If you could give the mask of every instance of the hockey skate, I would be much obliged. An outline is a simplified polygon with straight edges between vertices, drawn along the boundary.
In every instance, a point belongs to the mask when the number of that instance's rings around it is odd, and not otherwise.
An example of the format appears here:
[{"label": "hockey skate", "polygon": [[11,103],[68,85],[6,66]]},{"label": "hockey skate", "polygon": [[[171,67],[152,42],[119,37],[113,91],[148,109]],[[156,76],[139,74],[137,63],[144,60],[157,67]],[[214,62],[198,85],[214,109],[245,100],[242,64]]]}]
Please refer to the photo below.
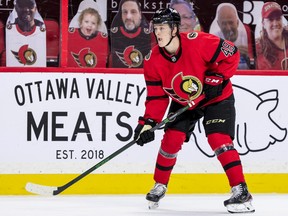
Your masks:
[{"label": "hockey skate", "polygon": [[164,197],[167,190],[167,186],[163,184],[159,183],[155,183],[155,185],[154,186],[146,196],[146,199],[149,201],[148,206],[149,209],[154,209],[158,207],[159,205],[159,200]]},{"label": "hockey skate", "polygon": [[224,205],[230,213],[250,213],[255,212],[255,210],[251,203],[252,201],[252,197],[250,193],[248,191],[246,183],[240,183],[239,185],[232,187],[231,191],[232,193],[232,195],[230,199],[224,201]]}]

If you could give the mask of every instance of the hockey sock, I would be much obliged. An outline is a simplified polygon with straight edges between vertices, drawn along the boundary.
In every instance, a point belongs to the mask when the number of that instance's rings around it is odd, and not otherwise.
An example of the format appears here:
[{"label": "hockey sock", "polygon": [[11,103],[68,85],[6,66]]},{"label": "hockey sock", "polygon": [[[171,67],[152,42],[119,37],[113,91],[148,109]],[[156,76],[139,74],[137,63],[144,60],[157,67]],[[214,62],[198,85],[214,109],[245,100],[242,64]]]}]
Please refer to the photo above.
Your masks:
[{"label": "hockey sock", "polygon": [[214,151],[224,170],[228,178],[230,186],[232,187],[237,185],[245,181],[243,173],[243,170],[241,162],[239,155],[237,151],[234,147],[232,141],[232,140],[229,135],[222,134],[218,133],[216,133],[208,135],[208,141],[211,147]]},{"label": "hockey sock", "polygon": [[177,156],[178,151],[180,150],[183,143],[186,138],[186,134],[183,132],[175,130],[168,129],[165,133],[162,141],[160,149],[158,153],[155,170],[154,174],[154,178],[155,182],[161,183],[167,185],[169,181],[171,173],[176,162]]},{"label": "hockey sock", "polygon": [[222,165],[223,168],[228,178],[230,186],[232,187],[244,182],[245,182],[241,161],[238,153],[236,150],[230,150],[232,151],[228,151],[218,156],[218,159]]}]

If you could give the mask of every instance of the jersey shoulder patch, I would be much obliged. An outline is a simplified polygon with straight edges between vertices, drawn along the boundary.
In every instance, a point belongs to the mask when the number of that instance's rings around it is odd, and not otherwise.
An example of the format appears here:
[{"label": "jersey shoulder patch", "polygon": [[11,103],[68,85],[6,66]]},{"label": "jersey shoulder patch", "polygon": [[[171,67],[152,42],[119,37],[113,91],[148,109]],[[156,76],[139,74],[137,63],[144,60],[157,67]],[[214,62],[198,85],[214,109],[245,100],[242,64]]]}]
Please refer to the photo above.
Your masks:
[{"label": "jersey shoulder patch", "polygon": [[187,33],[187,37],[189,40],[196,39],[198,36],[198,32],[189,32],[191,33]]}]

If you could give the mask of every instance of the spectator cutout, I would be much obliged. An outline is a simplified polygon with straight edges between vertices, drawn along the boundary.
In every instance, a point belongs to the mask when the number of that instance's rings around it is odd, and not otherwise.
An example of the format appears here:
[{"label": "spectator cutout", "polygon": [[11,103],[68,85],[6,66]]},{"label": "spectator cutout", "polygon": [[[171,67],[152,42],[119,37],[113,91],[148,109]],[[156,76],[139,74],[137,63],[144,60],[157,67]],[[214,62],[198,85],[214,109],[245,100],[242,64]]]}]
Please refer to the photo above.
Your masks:
[{"label": "spectator cutout", "polygon": [[201,27],[198,18],[195,13],[192,6],[188,1],[184,0],[171,0],[170,5],[171,8],[173,8],[180,14],[181,18],[181,23],[179,27],[179,31],[182,32],[201,31]]},{"label": "spectator cutout", "polygon": [[250,69],[250,56],[254,55],[248,53],[248,37],[247,32],[244,25],[239,18],[237,11],[234,5],[229,3],[223,3],[218,5],[215,18],[211,24],[209,32],[221,38],[228,40],[232,42],[236,45],[239,50],[241,55],[239,64],[238,69]]},{"label": "spectator cutout", "polygon": [[7,20],[6,25],[6,66],[15,66],[46,67],[46,30],[44,22],[41,16],[38,12],[35,0],[14,0],[14,8]]},{"label": "spectator cutout", "polygon": [[85,0],[80,3],[76,16],[74,16],[69,25],[68,40],[68,66],[73,67],[88,67],[92,68],[97,67],[106,67],[107,63],[108,55],[108,38],[106,25],[102,19],[101,13],[96,2],[92,0]]},{"label": "spectator cutout", "polygon": [[283,16],[282,10],[279,4],[275,2],[266,2],[262,8],[261,15],[262,19],[260,32],[259,37],[256,38],[256,63],[257,69],[262,70],[288,70],[288,30],[283,21],[287,22]]},{"label": "spectator cutout", "polygon": [[119,5],[119,9],[112,22],[111,27],[111,46],[110,67],[119,68],[134,68],[143,67],[143,62],[144,56],[148,54],[152,46],[153,42],[154,35],[150,32],[149,28],[149,24],[146,19],[142,13],[139,1],[137,0],[122,0]]}]

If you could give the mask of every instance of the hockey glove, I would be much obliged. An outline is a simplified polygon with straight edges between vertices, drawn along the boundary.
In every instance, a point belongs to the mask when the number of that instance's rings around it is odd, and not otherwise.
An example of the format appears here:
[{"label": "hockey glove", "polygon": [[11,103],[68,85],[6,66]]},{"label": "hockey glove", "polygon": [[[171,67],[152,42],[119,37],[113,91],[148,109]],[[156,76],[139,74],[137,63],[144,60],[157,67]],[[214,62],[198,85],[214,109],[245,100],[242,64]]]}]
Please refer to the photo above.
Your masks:
[{"label": "hockey glove", "polygon": [[205,94],[205,98],[208,100],[209,100],[221,95],[222,93],[223,87],[222,82],[223,84],[223,75],[212,72],[206,72],[204,80],[203,90]]},{"label": "hockey glove", "polygon": [[139,117],[139,123],[135,129],[134,132],[134,139],[138,145],[142,146],[147,143],[153,141],[155,138],[155,133],[150,131],[150,129],[156,125],[156,123],[154,120],[150,119],[144,120],[144,118],[143,117]]}]

